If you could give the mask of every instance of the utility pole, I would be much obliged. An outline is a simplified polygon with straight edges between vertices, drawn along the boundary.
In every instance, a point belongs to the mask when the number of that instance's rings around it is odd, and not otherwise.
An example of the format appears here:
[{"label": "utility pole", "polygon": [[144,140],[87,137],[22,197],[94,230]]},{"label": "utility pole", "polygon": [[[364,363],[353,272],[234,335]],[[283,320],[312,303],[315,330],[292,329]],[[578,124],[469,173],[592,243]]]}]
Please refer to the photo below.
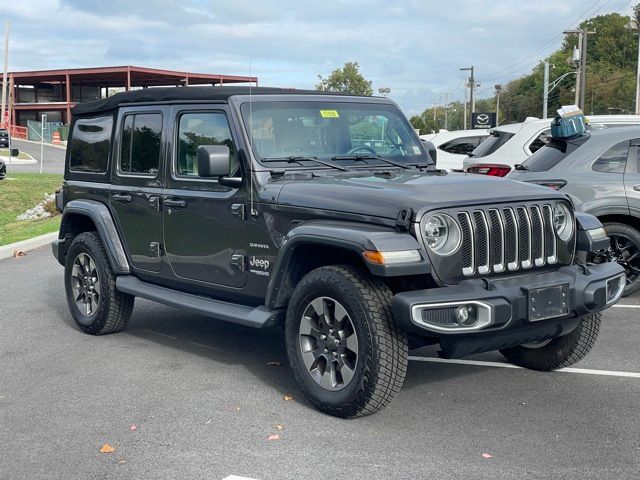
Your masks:
[{"label": "utility pole", "polygon": [[8,59],[9,39],[9,35],[10,23],[7,21],[5,24],[4,49],[4,60],[3,79],[2,84],[1,107],[1,113],[2,117],[0,120],[0,124],[4,125],[5,123],[6,100],[7,90]]},{"label": "utility pole", "polygon": [[574,53],[571,62],[576,69],[577,74],[576,81],[575,104],[580,108],[584,110],[585,100],[586,74],[587,52],[587,35],[597,33],[594,31],[588,31],[585,29],[575,29],[573,30],[566,30],[564,34],[578,34],[578,45],[577,49],[574,49]]},{"label": "utility pole", "polygon": [[542,119],[546,119],[548,115],[548,107],[549,85],[549,73],[550,65],[548,61],[544,61],[544,70],[543,93],[543,108]]},{"label": "utility pole", "polygon": [[460,68],[461,71],[470,71],[469,83],[470,85],[470,100],[471,116],[475,111],[475,88],[478,86],[475,81],[474,70],[474,66]]}]

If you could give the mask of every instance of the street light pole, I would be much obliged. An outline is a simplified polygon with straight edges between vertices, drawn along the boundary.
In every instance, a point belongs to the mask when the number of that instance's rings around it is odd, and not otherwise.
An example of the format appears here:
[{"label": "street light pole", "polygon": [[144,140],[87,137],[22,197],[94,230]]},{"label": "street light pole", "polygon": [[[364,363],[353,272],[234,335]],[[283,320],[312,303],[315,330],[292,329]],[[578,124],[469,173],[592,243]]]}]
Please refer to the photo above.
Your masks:
[{"label": "street light pole", "polygon": [[635,113],[636,115],[640,114],[640,27],[637,22],[637,21],[632,19],[627,25],[626,27],[628,30],[632,30],[638,32],[638,60],[636,74],[636,81],[635,104]]},{"label": "street light pole", "polygon": [[544,71],[543,94],[543,110],[542,119],[546,119],[548,115],[548,106],[549,84],[549,71],[550,65],[548,61],[544,61]]},{"label": "street light pole", "polygon": [[47,115],[43,113],[41,120],[41,135],[40,156],[40,173],[41,175],[43,171],[44,151],[44,136],[45,124],[47,119]]},{"label": "street light pole", "polygon": [[501,84],[497,84],[495,85],[496,97],[496,126],[499,125],[500,99],[500,94],[503,88]]}]

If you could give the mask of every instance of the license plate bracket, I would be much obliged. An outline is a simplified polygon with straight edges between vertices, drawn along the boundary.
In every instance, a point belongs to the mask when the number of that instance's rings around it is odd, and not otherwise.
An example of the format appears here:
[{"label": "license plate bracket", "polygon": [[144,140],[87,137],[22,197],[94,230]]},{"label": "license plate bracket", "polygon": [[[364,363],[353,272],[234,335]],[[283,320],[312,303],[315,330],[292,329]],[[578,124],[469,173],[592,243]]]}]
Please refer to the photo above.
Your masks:
[{"label": "license plate bracket", "polygon": [[569,314],[569,285],[567,284],[549,286],[534,288],[528,290],[528,311],[529,321],[533,322],[538,321],[565,316]]}]

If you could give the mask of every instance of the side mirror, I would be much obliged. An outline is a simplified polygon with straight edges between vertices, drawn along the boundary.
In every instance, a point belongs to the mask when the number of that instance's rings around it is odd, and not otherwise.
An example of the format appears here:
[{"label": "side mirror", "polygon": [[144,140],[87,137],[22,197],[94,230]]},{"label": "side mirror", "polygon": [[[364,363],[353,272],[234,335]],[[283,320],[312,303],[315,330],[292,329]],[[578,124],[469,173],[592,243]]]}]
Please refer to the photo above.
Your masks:
[{"label": "side mirror", "polygon": [[10,156],[15,157],[19,156],[19,149],[15,148],[12,148],[10,154]]},{"label": "side mirror", "polygon": [[422,140],[424,145],[427,150],[430,157],[434,164],[435,165],[437,166],[437,148],[432,142],[428,141]]},{"label": "side mirror", "polygon": [[229,146],[224,145],[202,145],[197,148],[198,176],[203,177],[228,177],[231,173],[231,159]]}]

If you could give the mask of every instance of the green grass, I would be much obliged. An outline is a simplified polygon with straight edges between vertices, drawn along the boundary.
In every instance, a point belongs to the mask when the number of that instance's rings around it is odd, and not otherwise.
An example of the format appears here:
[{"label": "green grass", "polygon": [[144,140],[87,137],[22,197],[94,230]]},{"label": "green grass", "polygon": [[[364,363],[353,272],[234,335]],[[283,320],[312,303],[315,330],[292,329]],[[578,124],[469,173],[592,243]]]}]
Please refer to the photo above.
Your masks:
[{"label": "green grass", "polygon": [[[19,155],[13,158],[24,159],[31,159],[33,158],[29,155],[21,151],[19,151]],[[9,152],[8,148],[4,148],[0,149],[0,156],[4,156],[8,158]]]},{"label": "green grass", "polygon": [[59,227],[60,216],[34,220],[27,220],[19,221],[15,219],[18,215],[40,203],[46,193],[53,193],[62,183],[62,175],[48,174],[15,173],[8,174],[6,179],[0,181],[0,245],[5,245],[47,233],[57,231]]}]

